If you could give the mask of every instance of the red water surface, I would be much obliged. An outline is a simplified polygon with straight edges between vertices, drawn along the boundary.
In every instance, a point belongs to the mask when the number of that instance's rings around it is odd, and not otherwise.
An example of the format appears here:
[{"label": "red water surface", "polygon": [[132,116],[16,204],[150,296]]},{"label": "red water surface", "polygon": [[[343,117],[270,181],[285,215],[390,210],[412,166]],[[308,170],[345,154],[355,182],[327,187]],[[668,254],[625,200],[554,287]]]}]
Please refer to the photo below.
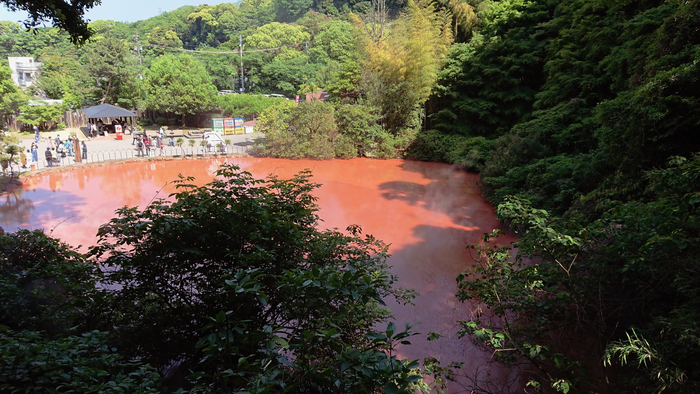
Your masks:
[{"label": "red water surface", "polygon": [[[490,355],[484,354],[466,339],[458,339],[456,321],[470,318],[470,305],[458,303],[454,297],[457,275],[474,263],[466,245],[479,242],[484,233],[499,227],[492,207],[482,199],[476,185],[478,177],[443,164],[405,161],[360,159],[323,161],[241,158],[152,162],[138,162],[85,168],[42,175],[27,180],[24,188],[2,196],[0,203],[0,222],[7,231],[42,228],[72,245],[90,245],[95,242],[97,228],[114,216],[114,210],[122,206],[145,206],[155,198],[165,197],[174,190],[170,182],[180,174],[197,177],[198,183],[206,183],[212,179],[214,171],[224,162],[234,164],[258,177],[274,174],[282,178],[288,178],[307,167],[313,171],[313,180],[323,186],[314,193],[319,198],[320,214],[325,227],[345,229],[349,224],[360,224],[365,234],[372,234],[390,245],[392,272],[399,276],[399,286],[416,289],[420,295],[412,307],[389,303],[397,325],[421,322],[414,330],[422,335],[411,338],[412,345],[400,348],[401,356],[418,359],[430,356],[438,358],[445,364],[456,361],[465,363],[462,371],[467,375],[499,379],[499,371],[491,370],[485,365]],[[425,338],[428,332],[441,332],[444,338],[429,343]]]}]

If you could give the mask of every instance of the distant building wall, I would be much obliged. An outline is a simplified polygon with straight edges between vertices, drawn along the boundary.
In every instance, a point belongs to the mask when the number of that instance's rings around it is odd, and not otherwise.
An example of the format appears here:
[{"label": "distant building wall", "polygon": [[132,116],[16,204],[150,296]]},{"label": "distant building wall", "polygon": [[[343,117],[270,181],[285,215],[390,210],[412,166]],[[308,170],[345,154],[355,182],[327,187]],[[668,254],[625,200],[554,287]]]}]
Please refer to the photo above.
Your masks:
[{"label": "distant building wall", "polygon": [[31,86],[36,83],[39,75],[39,70],[43,63],[36,63],[32,57],[8,57],[9,66],[12,71],[11,78],[16,85],[23,88]]},{"label": "distant building wall", "polygon": [[319,91],[321,92],[311,93],[307,93],[306,96],[306,100],[307,102],[316,101],[325,101],[329,99],[329,95],[328,93],[324,91]]}]

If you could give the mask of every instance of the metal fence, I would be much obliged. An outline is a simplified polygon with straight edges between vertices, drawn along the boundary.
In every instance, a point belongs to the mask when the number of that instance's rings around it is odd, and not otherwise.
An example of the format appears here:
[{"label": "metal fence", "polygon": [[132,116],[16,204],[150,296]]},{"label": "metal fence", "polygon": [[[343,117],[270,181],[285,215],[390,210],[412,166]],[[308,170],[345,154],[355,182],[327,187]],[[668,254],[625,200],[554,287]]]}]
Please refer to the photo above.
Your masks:
[{"label": "metal fence", "polygon": [[92,163],[131,159],[144,159],[164,157],[187,157],[200,158],[239,154],[248,154],[253,142],[241,142],[231,145],[224,146],[218,149],[216,147],[190,146],[166,146],[161,149],[157,148],[146,149],[145,147],[139,149],[135,145],[132,149],[110,150],[87,152],[86,159],[79,158],[66,154],[66,157],[58,157],[55,162],[48,162],[43,151],[38,152],[38,162],[30,162],[37,169]]}]

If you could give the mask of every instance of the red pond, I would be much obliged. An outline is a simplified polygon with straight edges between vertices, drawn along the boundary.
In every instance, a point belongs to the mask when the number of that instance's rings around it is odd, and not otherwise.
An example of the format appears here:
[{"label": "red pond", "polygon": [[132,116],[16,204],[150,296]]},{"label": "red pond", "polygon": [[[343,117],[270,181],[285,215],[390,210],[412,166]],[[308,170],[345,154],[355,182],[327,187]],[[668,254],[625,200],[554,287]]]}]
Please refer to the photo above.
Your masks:
[{"label": "red pond", "polygon": [[[109,220],[117,208],[126,205],[143,207],[155,198],[165,197],[175,189],[168,183],[180,173],[196,177],[199,183],[209,182],[219,165],[225,162],[235,164],[259,178],[274,174],[285,179],[306,168],[312,169],[314,181],[323,185],[314,193],[319,199],[320,215],[327,227],[344,229],[350,224],[360,224],[364,233],[373,235],[390,245],[392,272],[399,276],[399,285],[416,289],[420,295],[413,306],[390,305],[397,324],[421,322],[413,329],[422,334],[411,339],[413,345],[400,348],[401,355],[413,359],[434,356],[446,364],[455,361],[464,362],[463,374],[473,377],[477,374],[489,381],[489,369],[485,364],[489,357],[471,345],[468,339],[456,339],[456,321],[470,318],[469,306],[457,303],[454,297],[457,275],[473,263],[466,245],[478,242],[485,232],[499,226],[492,207],[482,199],[476,185],[478,177],[442,164],[391,160],[371,160],[365,159],[321,161],[242,158],[219,160],[139,162],[85,168],[42,175],[26,180],[24,188],[5,195],[0,202],[0,222],[7,232],[21,228],[42,228],[72,245],[89,245],[94,242],[98,227]],[[425,338],[428,332],[441,332],[444,338],[429,343]]]}]

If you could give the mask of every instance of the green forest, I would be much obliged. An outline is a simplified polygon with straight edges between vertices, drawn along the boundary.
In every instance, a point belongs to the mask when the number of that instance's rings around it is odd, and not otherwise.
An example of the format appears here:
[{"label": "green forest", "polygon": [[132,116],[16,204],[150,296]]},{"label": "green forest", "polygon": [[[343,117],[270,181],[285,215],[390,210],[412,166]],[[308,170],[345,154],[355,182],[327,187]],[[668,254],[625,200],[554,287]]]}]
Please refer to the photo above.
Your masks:
[{"label": "green forest", "polygon": [[[459,299],[483,305],[484,313],[458,323],[462,337],[494,352],[493,362],[525,370],[524,391],[531,393],[696,393],[700,391],[700,154],[700,10],[696,1],[478,0],[413,1],[245,0],[238,4],[186,7],[135,23],[96,21],[86,26],[92,37],[79,47],[75,36],[56,28],[27,29],[10,22],[0,22],[0,56],[32,56],[44,66],[37,86],[25,92],[12,87],[7,67],[0,68],[0,116],[27,115],[26,99],[36,95],[63,100],[67,109],[105,103],[168,114],[162,121],[186,125],[209,113],[253,117],[266,138],[257,140],[254,151],[260,156],[319,159],[365,157],[445,162],[479,174],[482,192],[520,241],[510,246],[493,246],[501,231],[485,234],[483,243],[468,246],[479,259],[457,278]],[[440,382],[457,379],[460,367],[397,359],[392,349],[412,335],[411,326],[399,331],[388,319],[382,296],[409,302],[414,293],[396,288],[385,264],[386,246],[351,226],[346,233],[317,231],[313,187],[305,173],[290,181],[256,180],[234,168],[223,168],[221,181],[199,188],[182,179],[177,203],[156,202],[144,211],[126,208],[100,230],[100,242],[84,255],[37,231],[0,236],[1,297],[0,391],[25,392],[61,387],[54,392],[160,392],[185,387],[187,392],[416,392],[441,389]],[[309,291],[335,301],[320,305],[300,303],[299,311],[281,307],[284,298],[308,299]],[[259,94],[301,95],[325,90],[330,100],[299,103]],[[163,228],[181,234],[194,227],[206,228],[204,240],[166,236]],[[212,250],[212,240],[235,240],[236,250]],[[114,292],[99,291],[96,284],[129,284]],[[476,384],[468,389],[478,393],[508,392]],[[103,257],[111,272],[98,271],[95,261]],[[260,230],[256,239],[245,239],[251,225]],[[245,94],[218,95],[218,91],[243,89]],[[163,284],[170,279],[181,281],[174,289]],[[214,262],[206,271],[193,262]],[[212,215],[226,219],[212,224]]]}]

